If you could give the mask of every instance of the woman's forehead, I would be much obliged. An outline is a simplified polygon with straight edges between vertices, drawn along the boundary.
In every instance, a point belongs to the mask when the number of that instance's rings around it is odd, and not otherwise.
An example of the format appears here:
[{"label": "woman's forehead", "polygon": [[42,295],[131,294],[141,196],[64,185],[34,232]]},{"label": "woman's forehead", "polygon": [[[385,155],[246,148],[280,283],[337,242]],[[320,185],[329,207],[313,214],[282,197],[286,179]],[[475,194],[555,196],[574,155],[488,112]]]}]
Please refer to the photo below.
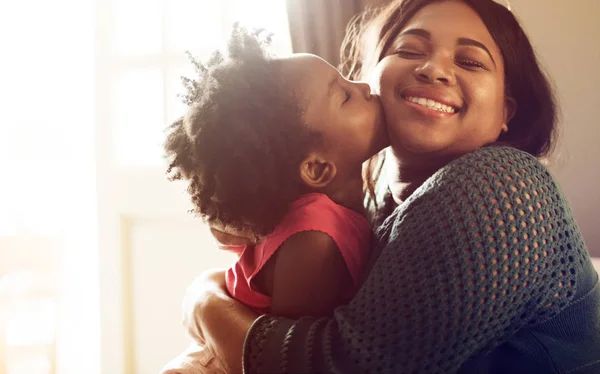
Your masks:
[{"label": "woman's forehead", "polygon": [[405,30],[412,29],[422,29],[431,34],[433,38],[447,37],[449,38],[468,37],[482,39],[481,41],[494,43],[493,39],[483,21],[475,11],[468,5],[461,1],[445,1],[443,2],[437,2],[426,6],[419,10],[406,24],[400,32],[401,35]]}]

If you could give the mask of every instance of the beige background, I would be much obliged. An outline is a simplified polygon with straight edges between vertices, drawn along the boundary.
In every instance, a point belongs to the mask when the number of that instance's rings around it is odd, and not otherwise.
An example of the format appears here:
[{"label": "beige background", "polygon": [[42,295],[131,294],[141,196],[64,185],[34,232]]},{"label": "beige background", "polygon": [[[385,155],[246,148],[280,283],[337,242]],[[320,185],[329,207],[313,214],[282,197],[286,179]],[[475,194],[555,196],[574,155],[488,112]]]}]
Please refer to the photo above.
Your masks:
[{"label": "beige background", "polygon": [[512,10],[518,16],[529,35],[538,54],[554,81],[562,110],[562,130],[561,145],[551,166],[569,200],[590,251],[595,257],[600,257],[600,229],[598,225],[600,210],[600,140],[600,51],[600,0],[511,0]]}]

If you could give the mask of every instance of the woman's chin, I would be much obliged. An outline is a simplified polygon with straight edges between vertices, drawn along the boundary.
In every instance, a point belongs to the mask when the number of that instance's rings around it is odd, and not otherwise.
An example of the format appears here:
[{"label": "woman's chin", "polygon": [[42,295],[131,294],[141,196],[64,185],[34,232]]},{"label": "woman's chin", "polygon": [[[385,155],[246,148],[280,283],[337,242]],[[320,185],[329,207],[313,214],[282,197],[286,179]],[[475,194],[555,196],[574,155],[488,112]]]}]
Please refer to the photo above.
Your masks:
[{"label": "woman's chin", "polygon": [[438,137],[426,134],[414,135],[416,134],[408,134],[404,135],[400,134],[390,134],[390,141],[392,147],[397,154],[416,154],[414,155],[434,154],[438,153],[448,148],[448,142]]}]

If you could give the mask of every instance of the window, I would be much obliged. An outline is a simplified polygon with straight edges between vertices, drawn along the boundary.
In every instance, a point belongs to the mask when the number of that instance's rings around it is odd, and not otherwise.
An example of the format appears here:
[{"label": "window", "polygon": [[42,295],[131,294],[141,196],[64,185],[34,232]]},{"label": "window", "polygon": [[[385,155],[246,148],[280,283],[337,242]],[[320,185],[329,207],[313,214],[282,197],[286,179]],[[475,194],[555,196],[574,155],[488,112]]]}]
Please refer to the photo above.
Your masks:
[{"label": "window", "polygon": [[[0,374],[73,374],[83,372],[97,374],[99,329],[98,323],[97,254],[95,243],[95,205],[93,139],[93,43],[92,0],[60,0],[52,1],[35,0],[24,2],[0,2],[0,44],[4,45],[0,73],[0,101],[2,105],[0,124],[0,258]],[[90,349],[79,352],[82,345]]]},{"label": "window", "polygon": [[0,337],[0,374],[43,374],[56,373],[56,351],[57,327],[59,323],[58,308],[59,304],[58,285],[58,272],[59,244],[56,239],[38,237],[0,238],[0,255],[3,259],[0,269]]},{"label": "window", "polygon": [[183,113],[184,107],[177,96],[181,91],[180,76],[193,73],[184,51],[188,50],[201,59],[205,59],[216,49],[223,47],[233,23],[238,21],[249,27],[262,27],[274,33],[273,50],[278,53],[290,53],[291,48],[284,0],[226,0],[222,1],[206,0],[113,0],[107,13],[106,21],[109,26],[102,55],[106,62],[104,76],[109,84],[106,90],[107,122],[111,130],[112,156],[115,164],[121,166],[156,166],[162,164],[162,142],[164,138],[164,128]]},{"label": "window", "polygon": [[[67,374],[90,373],[129,374],[118,359],[122,353],[110,351],[122,349],[115,336],[121,337],[118,310],[106,312],[111,306],[100,306],[99,300],[119,301],[121,285],[112,284],[119,262],[112,257],[120,228],[111,225],[125,210],[122,203],[126,202],[144,217],[140,208],[150,205],[136,193],[140,188],[125,191],[133,171],[153,169],[162,164],[162,144],[164,127],[185,109],[176,96],[181,89],[180,76],[189,74],[191,70],[184,51],[189,50],[200,58],[206,57],[226,39],[233,22],[240,21],[249,26],[264,27],[275,33],[273,49],[281,54],[291,51],[284,0],[276,0],[34,0],[25,2],[0,2],[0,40],[5,52],[0,70],[2,113],[0,124],[0,296],[0,374]],[[173,204],[162,188],[141,180],[136,186],[143,185],[147,193],[163,203],[156,211]],[[100,320],[105,322],[100,337]]]}]

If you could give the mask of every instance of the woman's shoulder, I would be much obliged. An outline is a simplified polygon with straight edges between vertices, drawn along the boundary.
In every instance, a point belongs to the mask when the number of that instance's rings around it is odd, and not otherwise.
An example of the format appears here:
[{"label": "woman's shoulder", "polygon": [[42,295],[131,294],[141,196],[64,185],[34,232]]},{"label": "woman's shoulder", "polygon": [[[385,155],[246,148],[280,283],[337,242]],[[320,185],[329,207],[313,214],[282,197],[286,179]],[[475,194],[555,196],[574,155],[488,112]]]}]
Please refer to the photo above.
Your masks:
[{"label": "woman's shoulder", "polygon": [[598,278],[592,268],[585,243],[567,202],[555,180],[541,162],[529,154],[510,147],[486,147],[474,151],[455,160],[440,170],[397,209],[381,230],[382,253],[391,257],[395,254],[403,254],[401,264],[407,264],[405,271],[418,267],[422,278],[427,267],[425,278],[435,277],[442,272],[449,272],[449,279],[466,290],[459,301],[465,305],[470,299],[474,306],[487,304],[487,309],[481,311],[485,316],[495,309],[499,312],[493,317],[503,321],[510,314],[510,330],[499,332],[504,339],[524,326],[536,326],[549,320],[587,294],[594,288]]},{"label": "woman's shoulder", "polygon": [[557,183],[546,167],[536,158],[530,154],[511,147],[499,146],[488,146],[477,149],[454,160],[434,174],[428,182],[425,189],[436,187],[446,192],[446,187],[452,186],[461,190],[476,189],[480,190],[484,187],[487,192],[509,189],[513,194],[522,192],[524,187],[531,187],[535,189],[546,189],[546,185],[552,185],[547,188],[553,190],[558,189]]},{"label": "woman's shoulder", "polygon": [[491,174],[511,174],[519,176],[532,171],[537,171],[548,172],[546,168],[537,158],[530,154],[512,147],[504,146],[488,146],[479,148],[460,157],[450,163],[445,167],[441,169],[441,173],[456,173],[461,171],[469,173],[476,172],[481,172]]},{"label": "woman's shoulder", "polygon": [[559,211],[562,217],[572,220],[572,214],[567,200],[562,192],[558,182],[540,160],[530,154],[511,147],[499,146],[489,146],[480,148],[454,160],[434,174],[414,195],[415,200],[459,201],[464,206],[469,206],[471,211],[485,211],[489,214],[493,213],[493,209],[501,208],[502,212],[521,215],[524,209],[529,214],[543,207],[553,214]]}]

